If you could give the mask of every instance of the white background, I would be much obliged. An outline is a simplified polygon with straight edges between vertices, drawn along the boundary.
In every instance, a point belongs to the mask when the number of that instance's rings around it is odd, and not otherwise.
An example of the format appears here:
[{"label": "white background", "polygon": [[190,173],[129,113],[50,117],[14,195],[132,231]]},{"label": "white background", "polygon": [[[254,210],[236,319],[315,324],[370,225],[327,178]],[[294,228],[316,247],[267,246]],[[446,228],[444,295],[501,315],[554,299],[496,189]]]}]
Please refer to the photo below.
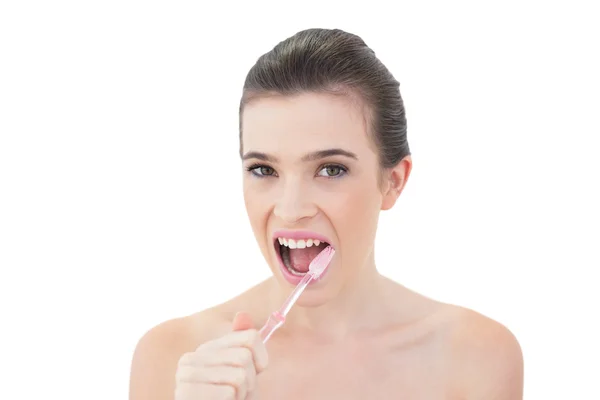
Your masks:
[{"label": "white background", "polygon": [[0,399],[60,398],[65,399],[127,399],[130,359],[137,341],[148,329],[161,321],[195,312],[236,295],[270,274],[253,239],[243,205],[238,147],[237,107],[245,74],[257,57],[299,30],[311,27],[341,28],[360,35],[399,79],[407,110],[415,172],[396,208],[382,214],[377,243],[377,262],[381,271],[407,286],[434,298],[472,308],[509,326],[523,346],[526,368],[525,395],[527,399],[600,399],[599,293],[595,271],[600,267],[598,123],[599,98],[598,19],[590,1],[438,2],[395,2],[394,7],[373,1],[350,4],[327,2],[252,2],[203,6],[199,2],[113,1],[46,2],[6,1],[0,5],[0,345]]}]

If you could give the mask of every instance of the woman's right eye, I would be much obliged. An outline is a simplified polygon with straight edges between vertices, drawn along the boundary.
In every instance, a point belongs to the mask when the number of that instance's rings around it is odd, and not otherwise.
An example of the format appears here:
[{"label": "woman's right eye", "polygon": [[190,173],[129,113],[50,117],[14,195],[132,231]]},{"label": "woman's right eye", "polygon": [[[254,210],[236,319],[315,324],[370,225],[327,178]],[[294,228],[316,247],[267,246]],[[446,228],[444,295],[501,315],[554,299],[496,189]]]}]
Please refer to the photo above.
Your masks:
[{"label": "woman's right eye", "polygon": [[250,167],[249,166],[248,170],[258,177],[264,177],[268,176],[275,175],[275,172],[273,168],[267,166],[261,165],[255,165]]}]

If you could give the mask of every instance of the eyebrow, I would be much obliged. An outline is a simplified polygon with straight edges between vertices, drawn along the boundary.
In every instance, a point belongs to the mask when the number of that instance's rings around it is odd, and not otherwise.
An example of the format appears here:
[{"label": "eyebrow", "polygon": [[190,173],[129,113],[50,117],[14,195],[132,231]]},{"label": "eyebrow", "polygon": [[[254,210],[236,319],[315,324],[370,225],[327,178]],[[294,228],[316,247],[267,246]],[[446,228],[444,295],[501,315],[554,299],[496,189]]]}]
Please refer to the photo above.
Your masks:
[{"label": "eyebrow", "polygon": [[[333,148],[329,149],[321,150],[312,152],[302,157],[302,162],[314,161],[325,158],[333,156],[342,156],[356,160],[359,160],[356,154],[352,152],[339,148]],[[278,162],[278,159],[275,157],[262,152],[250,151],[243,155],[242,160],[255,159],[262,160],[268,162]]]}]

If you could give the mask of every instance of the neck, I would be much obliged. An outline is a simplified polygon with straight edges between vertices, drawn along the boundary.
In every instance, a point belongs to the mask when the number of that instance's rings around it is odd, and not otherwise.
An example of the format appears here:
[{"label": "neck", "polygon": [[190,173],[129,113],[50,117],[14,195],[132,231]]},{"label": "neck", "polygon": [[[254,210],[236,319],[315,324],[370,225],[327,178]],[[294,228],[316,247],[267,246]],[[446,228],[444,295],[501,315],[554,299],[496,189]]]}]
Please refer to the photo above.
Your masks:
[{"label": "neck", "polygon": [[[285,324],[281,329],[286,331],[290,335],[297,335],[317,337],[328,339],[344,337],[363,330],[376,329],[386,323],[389,294],[389,281],[379,274],[375,266],[373,255],[367,264],[350,281],[346,282],[342,289],[330,299],[322,304],[314,306],[302,306],[302,297],[288,315]],[[280,293],[277,297],[283,297],[288,294]]]}]

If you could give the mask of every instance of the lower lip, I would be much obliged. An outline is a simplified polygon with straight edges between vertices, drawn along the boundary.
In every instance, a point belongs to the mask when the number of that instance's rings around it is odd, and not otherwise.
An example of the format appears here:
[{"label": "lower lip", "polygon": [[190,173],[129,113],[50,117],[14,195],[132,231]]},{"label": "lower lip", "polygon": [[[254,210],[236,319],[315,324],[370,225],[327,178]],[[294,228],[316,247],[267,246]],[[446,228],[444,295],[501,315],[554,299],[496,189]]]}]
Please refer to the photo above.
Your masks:
[{"label": "lower lip", "polygon": [[[300,283],[305,276],[300,276],[292,274],[285,265],[281,257],[281,253],[277,247],[276,248],[277,244],[274,244],[274,250],[276,254],[279,266],[285,279],[291,284],[296,285]],[[328,266],[321,275],[318,280],[313,279],[308,284],[311,285],[318,283],[324,276],[329,268]]]}]

